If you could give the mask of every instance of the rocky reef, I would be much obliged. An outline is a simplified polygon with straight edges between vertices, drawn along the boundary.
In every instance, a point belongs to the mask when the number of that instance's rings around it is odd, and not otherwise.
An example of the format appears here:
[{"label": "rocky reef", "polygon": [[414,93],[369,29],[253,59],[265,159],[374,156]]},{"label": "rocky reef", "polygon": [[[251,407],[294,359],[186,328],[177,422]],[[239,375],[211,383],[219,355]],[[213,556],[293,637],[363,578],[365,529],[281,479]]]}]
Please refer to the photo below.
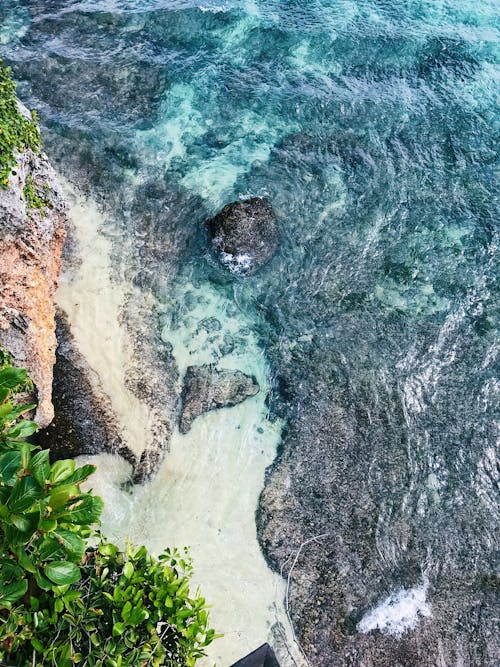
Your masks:
[{"label": "rocky reef", "polygon": [[[45,154],[27,150],[18,155],[16,168],[9,180],[9,187],[0,191],[0,343],[12,356],[17,365],[27,368],[36,388],[38,406],[35,418],[41,427],[47,426],[53,418],[54,411],[51,399],[51,393],[56,344],[54,295],[57,286],[61,262],[61,256],[65,235],[66,209],[59,182]],[[20,107],[23,113],[30,116],[24,107]]]},{"label": "rocky reef", "polygon": [[[284,388],[281,408],[288,416],[279,456],[268,472],[257,515],[258,536],[270,565],[288,578],[287,605],[299,642],[313,667],[384,667],[388,665],[433,667],[437,664],[494,665],[498,644],[495,639],[495,598],[498,582],[489,562],[490,539],[485,527],[480,541],[474,533],[474,525],[488,526],[489,509],[481,507],[462,509],[463,497],[450,520],[445,510],[456,501],[452,489],[440,489],[438,496],[433,478],[421,472],[424,483],[410,490],[411,471],[406,446],[405,422],[396,389],[391,395],[393,410],[388,414],[379,394],[345,381],[353,373],[342,375],[342,362],[328,351],[326,339],[298,343],[278,385]],[[398,597],[410,600],[419,591],[424,597],[422,606],[407,602],[403,608],[389,601]],[[456,388],[452,387],[443,408],[451,420]],[[433,439],[434,451],[447,451],[436,426]],[[361,351],[360,340],[352,323],[349,330]],[[376,609],[377,622],[368,623]],[[447,522],[457,522],[453,532]],[[348,317],[341,320],[347,331]],[[470,410],[470,423],[477,417]],[[306,370],[314,366],[314,375]],[[417,507],[427,507],[420,514]]]},{"label": "rocky reef", "polygon": [[127,368],[126,386],[147,408],[149,415],[148,431],[145,447],[134,467],[133,482],[139,484],[146,482],[158,469],[168,449],[170,439],[175,423],[178,400],[177,382],[178,378],[178,368],[169,348],[158,335],[154,320],[154,300],[148,301],[143,294],[140,298],[130,298],[124,306],[122,317],[127,339],[127,348],[130,352],[130,363]]},{"label": "rocky reef", "polygon": [[262,265],[271,259],[276,251],[279,240],[279,233],[274,212],[267,198],[254,197],[249,199],[228,204],[214,217],[206,223],[212,242],[212,247],[221,263],[234,273],[239,274],[245,274],[254,272]]},{"label": "rocky reef", "polygon": [[187,433],[195,419],[208,411],[224,407],[229,407],[239,404],[247,398],[256,395],[260,389],[256,379],[240,371],[222,370],[217,370],[213,364],[200,366],[189,366],[186,372],[182,397],[182,412],[180,417],[179,428],[182,433]]}]

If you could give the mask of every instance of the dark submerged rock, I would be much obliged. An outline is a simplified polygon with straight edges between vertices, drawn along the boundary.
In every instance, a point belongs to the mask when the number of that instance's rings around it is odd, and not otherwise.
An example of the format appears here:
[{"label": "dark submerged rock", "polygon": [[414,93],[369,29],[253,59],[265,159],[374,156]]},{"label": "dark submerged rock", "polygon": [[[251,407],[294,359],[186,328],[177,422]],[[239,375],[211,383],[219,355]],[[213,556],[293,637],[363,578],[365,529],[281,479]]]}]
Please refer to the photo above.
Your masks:
[{"label": "dark submerged rock", "polygon": [[182,397],[182,411],[180,419],[179,428],[182,433],[187,433],[196,417],[215,409],[237,405],[249,397],[256,395],[260,388],[255,378],[240,371],[218,370],[212,365],[190,366],[186,372]]},{"label": "dark submerged rock", "polygon": [[265,263],[270,260],[276,251],[279,240],[279,233],[274,212],[269,202],[266,198],[255,197],[247,200],[235,202],[228,204],[213,218],[206,222],[212,242],[212,246],[222,264],[228,268],[232,273],[243,274],[252,273]]},{"label": "dark submerged rock", "polygon": [[37,435],[39,445],[50,448],[52,460],[85,454],[95,454],[103,452],[119,454],[133,464],[136,458],[124,444],[116,427],[117,421],[112,409],[109,398],[103,391],[97,376],[76,348],[66,316],[63,312],[59,311],[56,318],[56,332],[58,343],[54,373],[52,398],[54,406],[55,415],[52,423]]},{"label": "dark submerged rock", "polygon": [[153,300],[147,298],[147,291],[133,296],[126,302],[123,313],[123,322],[127,335],[131,361],[127,369],[126,386],[147,408],[152,422],[144,444],[144,449],[133,471],[133,484],[141,484],[147,481],[158,469],[168,449],[169,442],[177,417],[178,392],[177,388],[178,372],[171,345],[164,343],[155,330]]},{"label": "dark submerged rock", "polygon": [[[314,667],[378,667],[397,666],[434,667],[444,654],[445,664],[494,665],[498,642],[495,637],[494,597],[498,594],[498,580],[482,575],[493,571],[489,562],[489,536],[485,530],[484,546],[478,544],[469,521],[489,521],[487,508],[465,513],[455,510],[456,531],[447,533],[445,551],[440,553],[441,561],[429,569],[430,554],[442,540],[446,517],[443,497],[438,504],[429,498],[426,514],[405,510],[410,474],[406,450],[405,418],[395,389],[390,416],[369,385],[358,385],[354,393],[351,374],[342,375],[342,367],[322,341],[315,349],[295,347],[293,362],[282,367],[273,392],[281,395],[288,421],[283,433],[278,457],[268,472],[257,515],[258,536],[269,565],[289,578],[288,595],[290,614],[298,641]],[[358,621],[391,593],[423,584],[425,567],[429,568],[428,601],[433,617],[420,617],[414,628],[397,637],[377,630],[367,633],[357,631]],[[456,395],[449,395],[450,407],[456,399]],[[422,502],[420,488],[415,503]],[[306,372],[309,362],[315,374]],[[381,551],[392,555],[381,559]]]}]

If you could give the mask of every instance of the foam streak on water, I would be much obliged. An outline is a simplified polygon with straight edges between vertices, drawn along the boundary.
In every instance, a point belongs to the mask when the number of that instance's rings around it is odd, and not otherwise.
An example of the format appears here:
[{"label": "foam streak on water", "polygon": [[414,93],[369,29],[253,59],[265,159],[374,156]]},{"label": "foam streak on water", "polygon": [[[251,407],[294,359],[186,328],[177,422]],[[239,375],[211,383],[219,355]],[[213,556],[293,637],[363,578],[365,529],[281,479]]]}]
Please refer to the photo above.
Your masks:
[{"label": "foam streak on water", "polygon": [[428,587],[428,582],[409,590],[403,589],[388,596],[374,609],[365,615],[358,624],[357,628],[359,632],[365,633],[376,630],[398,637],[408,630],[414,629],[421,617],[431,617],[431,609],[426,599]]}]

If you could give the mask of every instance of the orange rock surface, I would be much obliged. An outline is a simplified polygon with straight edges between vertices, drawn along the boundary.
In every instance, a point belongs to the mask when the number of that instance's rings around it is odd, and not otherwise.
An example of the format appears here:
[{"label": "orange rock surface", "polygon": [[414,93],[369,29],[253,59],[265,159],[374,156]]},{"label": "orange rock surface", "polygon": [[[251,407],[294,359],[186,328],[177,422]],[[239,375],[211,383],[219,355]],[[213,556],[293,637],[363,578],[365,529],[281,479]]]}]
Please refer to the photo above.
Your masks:
[{"label": "orange rock surface", "polygon": [[[28,150],[19,156],[16,173],[11,175],[8,188],[0,191],[0,343],[12,356],[16,364],[26,368],[36,387],[38,406],[35,419],[41,427],[48,425],[54,416],[51,397],[52,377],[56,346],[54,301],[61,265],[61,255],[65,237],[66,209],[57,177],[44,154],[37,155]],[[37,193],[47,203],[42,209],[30,208],[23,191],[28,177]]]}]

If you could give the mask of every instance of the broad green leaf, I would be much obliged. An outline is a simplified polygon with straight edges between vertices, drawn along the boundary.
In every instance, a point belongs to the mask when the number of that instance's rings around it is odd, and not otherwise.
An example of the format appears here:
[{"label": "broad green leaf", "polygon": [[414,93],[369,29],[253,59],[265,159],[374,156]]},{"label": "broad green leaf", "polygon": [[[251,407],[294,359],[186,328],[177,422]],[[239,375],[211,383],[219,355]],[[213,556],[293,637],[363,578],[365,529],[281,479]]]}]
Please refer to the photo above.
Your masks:
[{"label": "broad green leaf", "polygon": [[188,581],[184,580],[175,593],[176,597],[181,598],[185,598],[187,595],[189,591],[189,586]]},{"label": "broad green leaf", "polygon": [[13,449],[19,449],[20,445],[24,445],[28,448],[28,452],[39,448],[21,440],[17,440],[6,436],[4,442],[6,448]]},{"label": "broad green leaf", "polygon": [[80,491],[77,485],[71,484],[66,484],[56,487],[51,493],[49,499],[49,506],[54,509],[58,509],[65,505],[70,499],[76,499],[80,495]]},{"label": "broad green leaf", "polygon": [[34,533],[38,525],[39,516],[38,512],[25,515],[20,515],[10,514],[9,520],[16,528],[25,533],[29,532]]},{"label": "broad green leaf", "polygon": [[133,555],[134,560],[137,561],[144,558],[147,558],[147,550],[145,546],[142,546],[137,549]]},{"label": "broad green leaf", "polygon": [[28,437],[32,435],[38,431],[38,426],[34,421],[23,420],[8,429],[7,434],[10,438],[17,439],[23,439]]},{"label": "broad green leaf", "polygon": [[37,639],[36,638],[32,638],[31,640],[31,644],[34,649],[40,653],[44,651],[44,647],[42,643]]},{"label": "broad green leaf", "polygon": [[0,609],[2,609],[2,608],[10,611],[12,607],[12,603],[7,600],[3,601],[2,600],[0,595]]},{"label": "broad green leaf", "polygon": [[66,459],[57,461],[52,465],[50,474],[49,479],[52,485],[58,484],[64,481],[74,473],[76,465],[75,461],[72,459]]},{"label": "broad green leaf", "polygon": [[121,612],[122,619],[126,622],[128,621],[132,608],[131,602],[127,601],[124,605]]},{"label": "broad green leaf", "polygon": [[56,529],[58,524],[57,520],[52,518],[45,518],[40,522],[39,527],[41,531],[48,533]]},{"label": "broad green leaf", "polygon": [[134,572],[134,568],[133,564],[129,561],[127,561],[124,566],[123,569],[123,574],[127,579],[131,578]]},{"label": "broad green leaf", "polygon": [[49,478],[51,467],[49,457],[50,454],[48,449],[37,452],[33,457],[29,465],[29,469],[31,473],[41,487],[44,487]]},{"label": "broad green leaf", "polygon": [[51,533],[50,536],[44,536],[38,548],[39,556],[42,561],[46,561],[64,558],[64,552],[63,547],[57,540],[52,538],[53,533]]},{"label": "broad green leaf", "polygon": [[36,573],[36,568],[30,556],[26,553],[24,549],[20,548],[21,549],[16,549],[16,553],[18,560],[20,566],[25,570],[31,573]]},{"label": "broad green leaf", "polygon": [[58,585],[71,584],[75,583],[79,580],[81,575],[80,570],[75,564],[68,561],[59,561],[57,562],[48,563],[44,568],[44,572],[48,579],[49,579],[54,583]]},{"label": "broad green leaf", "polygon": [[81,598],[81,593],[82,592],[71,589],[66,592],[63,597],[64,602],[67,603],[71,602],[77,599]]},{"label": "broad green leaf", "polygon": [[65,594],[69,589],[70,585],[69,584],[66,584],[62,585],[55,585],[51,588],[56,596],[61,596]]},{"label": "broad green leaf", "polygon": [[14,547],[18,545],[23,545],[27,543],[31,538],[33,533],[31,530],[25,532],[20,530],[12,525],[6,525],[4,530],[5,534],[5,538],[11,547]]},{"label": "broad green leaf", "polygon": [[23,369],[12,367],[8,367],[0,370],[0,388],[9,389],[14,389],[25,383],[27,378],[27,373],[25,369]]},{"label": "broad green leaf", "polygon": [[26,476],[16,482],[12,489],[12,492],[8,504],[11,511],[16,514],[24,511],[32,506],[36,500],[40,498],[41,494],[37,483],[32,476]]},{"label": "broad green leaf", "polygon": [[99,553],[105,556],[109,556],[114,557],[117,553],[119,548],[115,545],[110,543],[99,544],[98,549]]},{"label": "broad green leaf", "polygon": [[81,561],[85,552],[86,544],[76,533],[63,529],[57,529],[51,535],[59,542],[66,552],[69,558],[74,561]]},{"label": "broad green leaf", "polygon": [[24,573],[22,569],[15,560],[10,560],[10,557],[9,560],[5,560],[1,563],[0,572],[0,581],[4,584],[14,581],[22,579],[24,575]]},{"label": "broad green leaf", "polygon": [[138,625],[149,617],[149,613],[144,609],[135,607],[131,610],[128,621],[131,625]]},{"label": "broad green leaf", "polygon": [[31,453],[35,447],[24,440],[20,440],[17,446],[21,455],[21,466],[23,469],[27,469],[32,455]]},{"label": "broad green leaf", "polygon": [[21,455],[19,451],[8,451],[1,455],[0,456],[0,476],[5,484],[10,485],[14,483],[21,466]]},{"label": "broad green leaf", "polygon": [[[12,401],[8,401],[0,405],[0,422],[3,421],[6,423],[10,423],[11,419],[9,417],[10,413],[13,411],[14,407]],[[10,392],[6,389],[2,389],[0,392],[0,399],[6,391],[5,398],[8,394]],[[15,420],[14,416],[11,421]]]},{"label": "broad green leaf", "polygon": [[0,586],[0,605],[5,602],[13,603],[18,601],[26,592],[28,586],[27,579],[22,579],[22,580],[9,584],[6,586]]},{"label": "broad green leaf", "polygon": [[101,498],[90,494],[83,494],[71,502],[58,514],[61,520],[79,525],[88,525],[94,523],[99,520],[101,514],[104,506]]},{"label": "broad green leaf", "polygon": [[69,477],[65,481],[66,483],[79,484],[88,479],[96,470],[96,466],[88,464],[76,469],[74,473]]},{"label": "broad green leaf", "polygon": [[125,632],[126,628],[125,623],[121,622],[118,622],[113,625],[112,634],[115,637],[122,635]]},{"label": "broad green leaf", "polygon": [[189,609],[181,609],[181,610],[177,612],[176,616],[178,620],[182,620],[183,621],[188,618],[192,616],[193,616],[193,610],[188,608]]},{"label": "broad green leaf", "polygon": [[36,404],[24,405],[15,405],[10,401],[0,405],[0,420],[7,424],[13,423],[19,416],[36,408]]},{"label": "broad green leaf", "polygon": [[34,574],[35,579],[39,587],[40,588],[45,591],[48,591],[52,589],[52,584],[46,577],[42,575],[40,571],[36,571]]}]

